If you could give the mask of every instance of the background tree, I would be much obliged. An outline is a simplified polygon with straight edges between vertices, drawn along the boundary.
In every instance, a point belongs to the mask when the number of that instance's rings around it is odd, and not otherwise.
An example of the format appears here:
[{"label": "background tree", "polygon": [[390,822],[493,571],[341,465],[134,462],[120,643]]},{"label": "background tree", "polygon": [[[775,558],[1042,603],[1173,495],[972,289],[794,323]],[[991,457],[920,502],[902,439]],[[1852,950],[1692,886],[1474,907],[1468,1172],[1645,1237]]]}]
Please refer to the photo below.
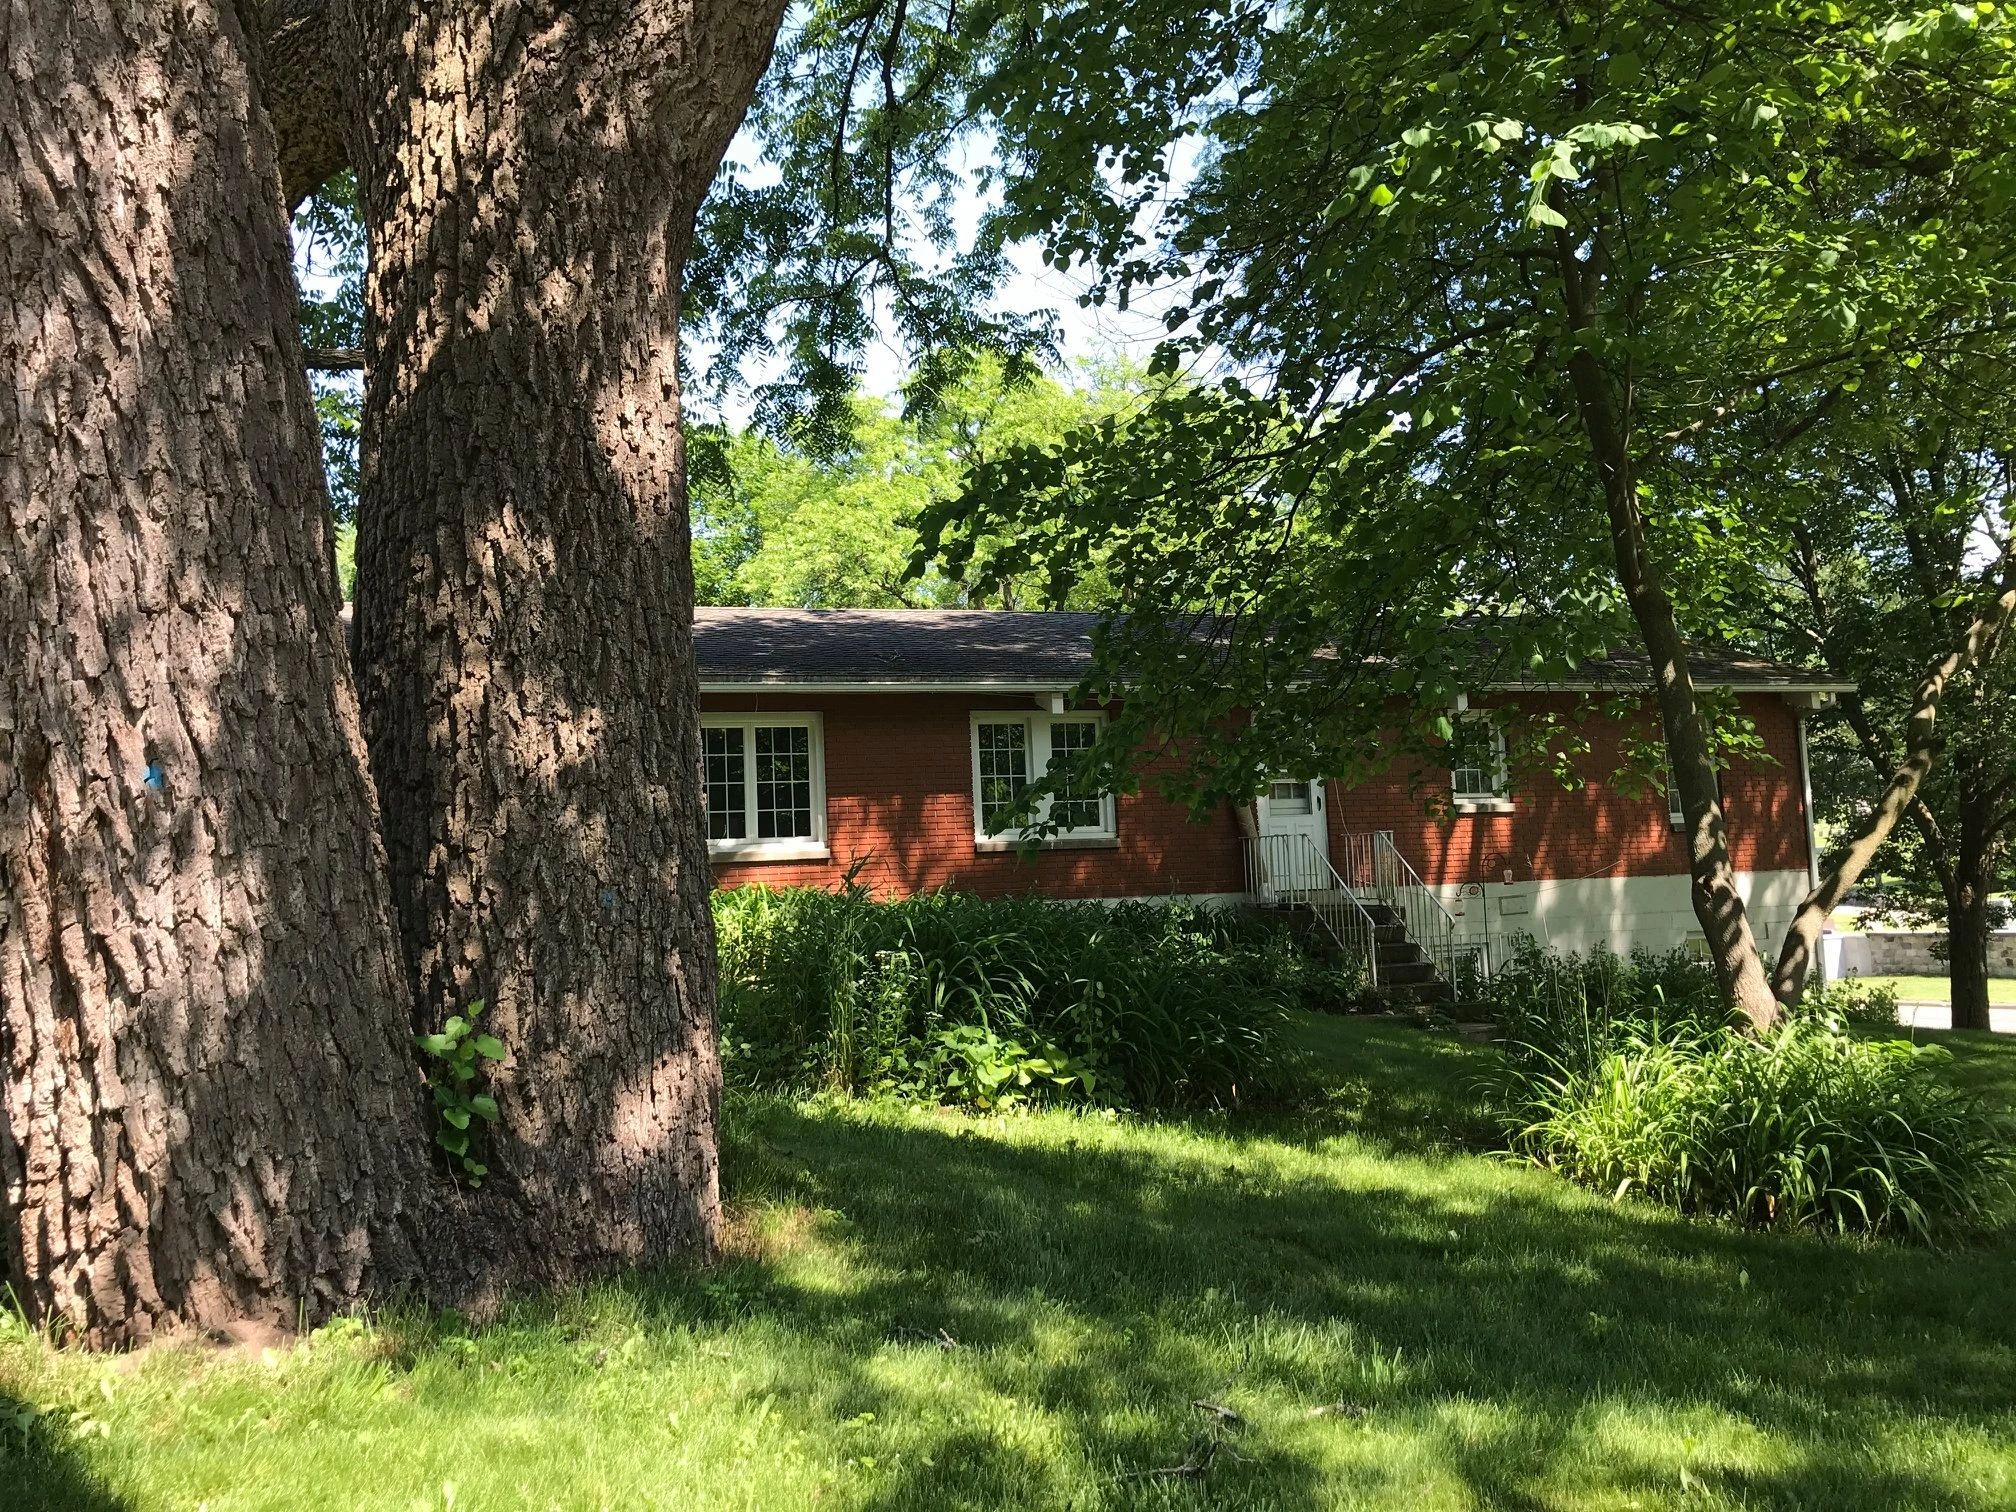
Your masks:
[{"label": "background tree", "polygon": [[[1684,812],[1695,908],[1729,1000],[1762,1025],[1779,1011],[1738,892],[1715,780],[1715,710],[1693,683],[1689,648],[1732,630],[1731,586],[1755,561],[1777,559],[1792,521],[1772,489],[1731,496],[1726,478],[1763,479],[1755,437],[1788,451],[1876,372],[2001,337],[2010,284],[2011,37],[1998,12],[1965,8],[1620,5],[1526,11],[1456,0],[1432,5],[1149,7],[1115,29],[1091,6],[1046,10],[980,89],[1011,146],[1000,232],[1044,235],[1051,258],[1090,270],[1095,301],[1174,291],[1164,366],[1209,361],[1228,375],[1218,392],[1173,394],[1144,427],[1083,433],[1055,454],[993,469],[940,524],[1020,537],[1053,560],[1074,516],[1105,530],[1149,511],[1165,526],[1133,568],[1167,612],[1129,621],[1127,657],[1250,670],[1249,706],[1281,707],[1286,669],[1331,644],[1406,649],[1425,705],[1475,676],[1476,637],[1439,652],[1428,607],[1458,605],[1496,620],[1491,655],[1537,672],[1571,666],[1626,631],[1644,654]],[[1776,994],[1798,992],[1821,921],[1917,788],[1929,757],[1930,712],[2016,603],[1996,598],[1921,677],[1914,737],[1861,835],[1803,909],[1781,955]],[[1338,700],[1391,696],[1396,681],[1337,660],[1324,688]],[[1189,612],[1227,588],[1244,592],[1223,633],[1199,643]],[[1379,560],[1382,539],[1409,585],[1362,578],[1360,552]],[[1253,738],[1300,742],[1295,719],[1261,719]],[[1273,648],[1240,654],[1222,642],[1257,625]]]},{"label": "background tree", "polygon": [[[1976,356],[1949,368],[1927,366],[1863,395],[1856,418],[1821,435],[1804,470],[1807,490],[1828,501],[1793,532],[1783,596],[1776,601],[1788,649],[1857,684],[1842,700],[1841,718],[1815,740],[1815,805],[1836,830],[1855,835],[1867,827],[1870,770],[1886,776],[1898,766],[1928,647],[1951,646],[2004,583],[2016,438],[2008,407],[2009,369]],[[2016,827],[2016,665],[2005,636],[1956,678],[1939,704],[1938,758],[1880,856],[1885,873],[1903,885],[1897,901],[1909,912],[1940,917],[1947,926],[1955,1026],[1987,1029],[1987,939],[1996,920],[1995,893],[2009,884],[2011,830]]]},{"label": "background tree", "polygon": [[427,1212],[426,1146],[407,1034],[407,990],[328,563],[326,506],[295,318],[275,153],[236,7],[195,1],[13,0],[0,8],[0,49],[13,63],[0,108],[0,274],[10,308],[0,341],[0,703],[0,1268],[33,1319],[101,1343],[140,1341],[163,1325],[313,1318],[417,1274],[406,1224]]},{"label": "background tree", "polygon": [[[934,393],[927,408],[904,419],[889,402],[858,396],[839,442],[814,451],[781,445],[752,428],[731,439],[722,466],[694,479],[695,592],[699,603],[873,608],[959,606],[975,602],[964,583],[938,572],[909,573],[917,544],[916,521],[926,506],[953,498],[974,469],[1013,447],[1048,444],[1103,415],[1121,413],[1139,401],[1143,375],[1115,363],[1092,369],[1081,386],[1041,377],[1009,381],[998,361],[984,358]],[[987,602],[1011,608],[1030,602],[1039,585],[1007,581],[993,588]],[[1071,607],[1095,607],[1104,601],[1103,580],[1095,568],[1064,601]]]}]

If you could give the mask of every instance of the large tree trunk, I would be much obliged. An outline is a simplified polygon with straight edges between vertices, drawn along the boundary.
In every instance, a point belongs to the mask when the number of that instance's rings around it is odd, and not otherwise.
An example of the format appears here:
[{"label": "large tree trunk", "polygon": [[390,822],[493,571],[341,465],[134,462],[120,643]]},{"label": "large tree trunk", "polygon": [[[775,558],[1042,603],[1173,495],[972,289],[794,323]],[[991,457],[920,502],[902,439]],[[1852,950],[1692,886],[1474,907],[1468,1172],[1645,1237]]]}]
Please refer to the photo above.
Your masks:
[{"label": "large tree trunk", "polygon": [[426,1143],[385,861],[334,601],[318,440],[300,360],[289,253],[271,132],[253,98],[246,39],[227,0],[0,0],[0,278],[11,307],[0,329],[0,1032],[0,1265],[35,1318],[66,1321],[92,1342],[138,1341],[164,1325],[321,1316],[378,1280],[412,1273],[400,1212],[427,1178]]},{"label": "large tree trunk", "polygon": [[484,1201],[517,1205],[532,1267],[554,1279],[714,1244],[718,1220],[711,882],[701,819],[690,556],[679,421],[677,326],[681,271],[697,209],[771,51],[782,0],[627,0],[602,4],[350,1],[344,14],[362,93],[352,132],[370,248],[358,607],[359,676],[405,946],[431,1019],[481,997],[510,1056],[496,1081],[503,1112]]},{"label": "large tree trunk", "polygon": [[284,201],[290,216],[327,181],[350,165],[343,129],[342,86],[348,70],[339,50],[330,0],[240,0],[252,6],[264,38],[259,50],[262,91],[276,135]]}]

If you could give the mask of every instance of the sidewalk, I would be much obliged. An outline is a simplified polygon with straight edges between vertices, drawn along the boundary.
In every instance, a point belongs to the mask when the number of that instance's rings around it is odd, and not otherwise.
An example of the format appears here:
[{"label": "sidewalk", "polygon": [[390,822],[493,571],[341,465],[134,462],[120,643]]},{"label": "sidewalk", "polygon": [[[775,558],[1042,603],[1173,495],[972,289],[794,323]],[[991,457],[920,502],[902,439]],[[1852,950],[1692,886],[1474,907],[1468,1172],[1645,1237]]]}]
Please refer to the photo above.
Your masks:
[{"label": "sidewalk", "polygon": [[[1951,1027],[1951,1010],[1949,1002],[1905,1001],[1899,1004],[1899,1023],[1905,1027],[1921,1029],[1946,1029]],[[1990,1005],[1991,1028],[1993,1032],[2016,1034],[2016,1006]]]}]

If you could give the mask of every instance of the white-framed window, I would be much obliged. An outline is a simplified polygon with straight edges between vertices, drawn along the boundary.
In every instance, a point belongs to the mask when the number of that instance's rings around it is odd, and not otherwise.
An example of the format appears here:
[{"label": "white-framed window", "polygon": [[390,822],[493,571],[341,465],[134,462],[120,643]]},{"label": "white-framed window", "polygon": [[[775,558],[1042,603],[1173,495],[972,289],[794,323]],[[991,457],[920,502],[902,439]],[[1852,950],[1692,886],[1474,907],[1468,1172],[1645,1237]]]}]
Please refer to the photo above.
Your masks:
[{"label": "white-framed window", "polygon": [[1305,780],[1275,780],[1270,782],[1266,793],[1271,813],[1276,816],[1297,817],[1313,815],[1315,808],[1312,783]]},{"label": "white-framed window", "polygon": [[1113,795],[1071,778],[1070,763],[1096,743],[1103,720],[1098,713],[1041,714],[1003,711],[972,714],[973,793],[976,843],[1011,844],[1016,838],[1015,806],[1024,789],[1038,776],[1059,775],[1057,791],[1042,801],[1032,816],[1038,823],[1054,825],[1057,838],[1111,839],[1116,833]]},{"label": "white-framed window", "polygon": [[1452,796],[1458,808],[1499,808],[1510,804],[1509,764],[1506,739],[1503,730],[1484,716],[1457,719],[1450,753]]},{"label": "white-framed window", "polygon": [[758,859],[799,859],[824,857],[826,836],[822,725],[818,714],[703,714],[701,734],[709,852]]}]

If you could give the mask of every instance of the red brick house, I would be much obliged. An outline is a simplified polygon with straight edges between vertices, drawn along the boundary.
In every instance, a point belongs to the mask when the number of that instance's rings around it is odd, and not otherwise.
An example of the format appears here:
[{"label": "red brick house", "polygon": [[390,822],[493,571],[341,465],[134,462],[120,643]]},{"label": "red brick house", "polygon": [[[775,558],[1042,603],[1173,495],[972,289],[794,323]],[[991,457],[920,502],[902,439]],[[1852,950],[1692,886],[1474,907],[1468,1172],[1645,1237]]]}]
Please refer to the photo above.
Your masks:
[{"label": "red brick house", "polygon": [[[1509,783],[1502,756],[1450,773],[1397,766],[1369,783],[1277,781],[1249,807],[1227,806],[1200,823],[1152,792],[1059,798],[1063,832],[1034,851],[987,831],[993,809],[1055,753],[1091,742],[1104,713],[1071,704],[1069,691],[1089,669],[1096,614],[699,609],[696,630],[711,845],[718,884],[835,885],[852,867],[872,890],[898,894],[947,886],[990,895],[1030,893],[1077,899],[1173,897],[1226,902],[1279,891],[1288,874],[1315,865],[1351,906],[1375,883],[1391,903],[1395,878],[1416,883],[1458,936],[1499,941],[1526,934],[1557,948],[1671,946],[1694,936],[1683,845],[1665,796],[1625,796],[1611,783],[1625,726],[1583,725],[1593,747],[1583,788]],[[1736,862],[1760,939],[1774,942],[1809,884],[1813,858],[1802,721],[1843,686],[1771,663],[1725,658],[1702,666],[1701,682],[1733,688],[1761,734],[1766,760],[1739,761],[1723,776]],[[1572,709],[1584,684],[1479,689],[1477,703]],[[1432,782],[1448,797],[1436,814],[1422,794]],[[1608,668],[1611,692],[1629,667]]]}]

